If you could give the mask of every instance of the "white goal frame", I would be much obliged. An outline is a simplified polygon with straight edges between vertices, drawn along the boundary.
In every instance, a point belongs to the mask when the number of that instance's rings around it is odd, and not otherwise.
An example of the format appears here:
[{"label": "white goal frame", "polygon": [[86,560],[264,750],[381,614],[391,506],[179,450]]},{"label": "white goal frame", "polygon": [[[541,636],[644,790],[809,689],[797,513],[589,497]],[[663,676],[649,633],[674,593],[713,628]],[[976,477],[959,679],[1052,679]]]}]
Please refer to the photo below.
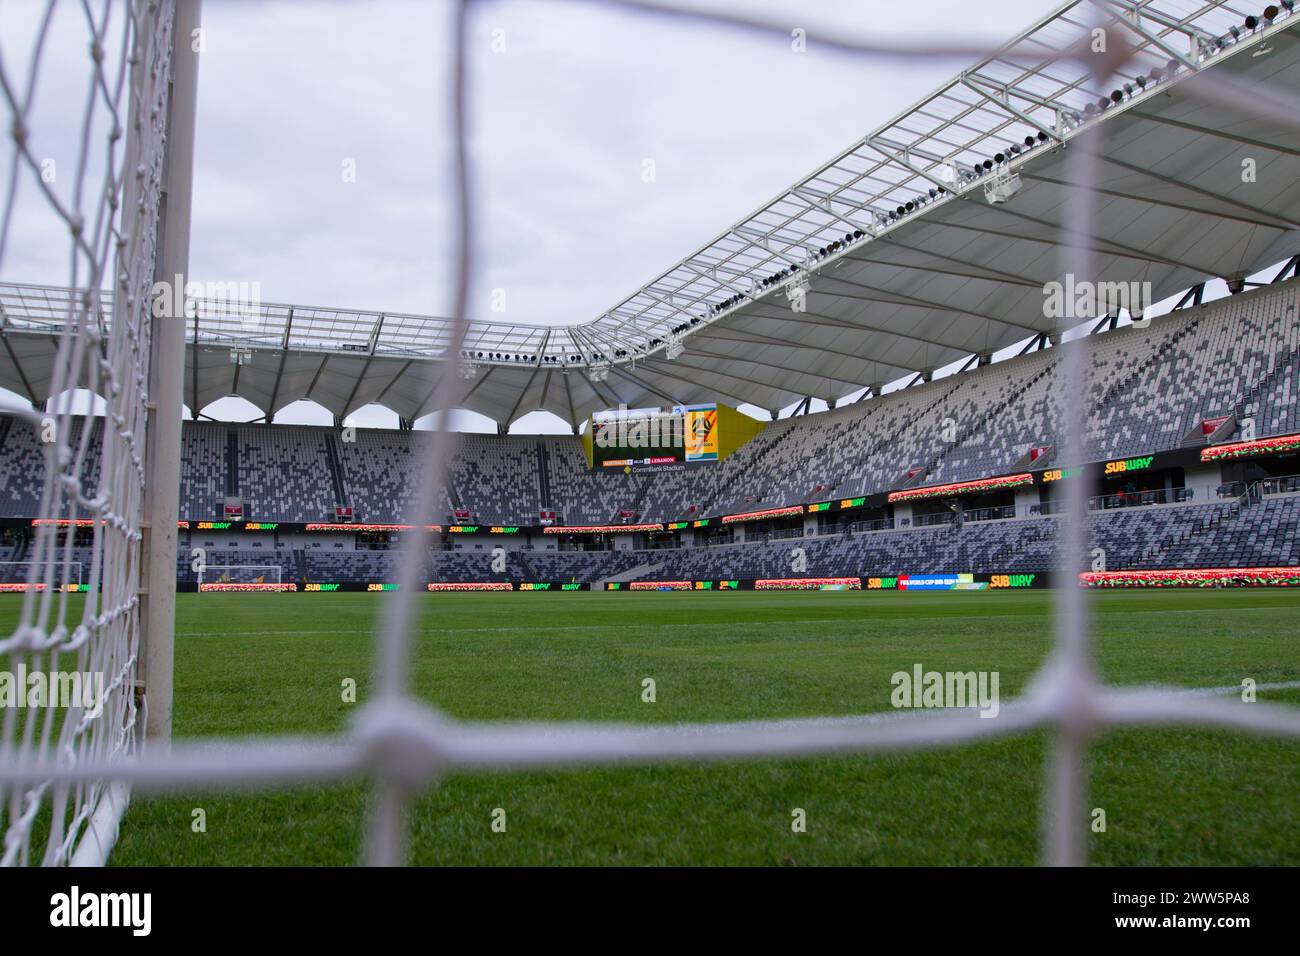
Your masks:
[{"label": "white goal frame", "polygon": [[[32,760],[52,768],[98,764],[102,771],[73,786],[48,772],[20,783],[0,779],[0,865],[102,865],[111,850],[130,797],[130,784],[109,770],[139,754],[150,737],[160,750],[170,735],[172,660],[185,325],[168,295],[154,301],[154,284],[187,282],[199,0],[121,0],[69,14],[82,42],[91,93],[70,125],[76,150],[63,168],[76,171],[53,186],[44,181],[38,144],[50,123],[35,105],[52,69],[44,69],[56,0],[44,0],[25,64],[10,63],[0,44],[0,88],[6,183],[0,215],[0,267],[10,244],[33,239],[12,234],[26,221],[13,213],[20,199],[29,199],[65,238],[69,277],[62,299],[45,290],[49,319],[62,319],[53,366],[40,396],[28,385],[30,405],[2,409],[36,434],[44,455],[44,481],[38,514],[59,518],[36,523],[19,626],[0,640],[0,658],[53,669],[73,667],[103,673],[107,692],[94,711],[70,706],[54,730],[53,710],[7,710],[0,717],[0,767]],[[65,523],[88,530],[89,569],[71,560],[75,539],[56,530]],[[93,432],[101,435],[99,475],[91,487],[83,468]],[[103,405],[102,416],[72,398],[78,388],[89,390]],[[85,597],[74,602],[65,595],[74,566]]]}]

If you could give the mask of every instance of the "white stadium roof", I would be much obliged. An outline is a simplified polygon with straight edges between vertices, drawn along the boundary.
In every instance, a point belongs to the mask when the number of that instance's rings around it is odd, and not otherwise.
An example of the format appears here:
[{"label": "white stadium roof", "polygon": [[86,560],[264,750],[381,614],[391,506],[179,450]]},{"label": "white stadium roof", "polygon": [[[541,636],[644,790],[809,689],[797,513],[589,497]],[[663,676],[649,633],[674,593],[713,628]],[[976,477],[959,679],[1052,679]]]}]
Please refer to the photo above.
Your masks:
[{"label": "white stadium roof", "polygon": [[[1085,2],[1067,4],[840,154],[596,319],[562,327],[474,321],[461,356],[447,356],[452,323],[447,318],[261,303],[252,316],[232,315],[223,302],[205,302],[189,325],[185,396],[193,411],[233,394],[270,413],[307,397],[341,416],[376,402],[411,420],[430,411],[433,373],[451,359],[464,368],[461,405],[505,424],[540,408],[576,424],[594,410],[716,400],[776,409],[809,396],[829,400],[1059,330],[1044,314],[1044,284],[1059,278],[1063,221],[1072,193],[1066,158],[1072,140],[1094,125],[1104,134],[1094,182],[1095,217],[1090,238],[1097,276],[1107,282],[1150,282],[1154,302],[1210,278],[1244,275],[1300,252],[1300,132],[1278,107],[1300,87],[1300,17],[1283,8],[1274,23],[1243,27],[1250,10],[1236,3],[1183,0],[1109,0],[1108,42],[1129,42],[1137,52],[1123,72],[1101,82],[1061,52],[1082,47],[1097,8]],[[0,284],[0,385],[38,401],[46,399],[56,333],[69,313],[67,290]],[[987,202],[985,185],[1013,172],[1022,188],[1006,203]],[[806,312],[792,312],[785,286],[807,279]],[[1242,182],[1242,160],[1256,162],[1255,182]],[[1245,91],[1260,93],[1257,110],[1244,108]],[[232,362],[232,351],[252,353],[244,364]]]}]

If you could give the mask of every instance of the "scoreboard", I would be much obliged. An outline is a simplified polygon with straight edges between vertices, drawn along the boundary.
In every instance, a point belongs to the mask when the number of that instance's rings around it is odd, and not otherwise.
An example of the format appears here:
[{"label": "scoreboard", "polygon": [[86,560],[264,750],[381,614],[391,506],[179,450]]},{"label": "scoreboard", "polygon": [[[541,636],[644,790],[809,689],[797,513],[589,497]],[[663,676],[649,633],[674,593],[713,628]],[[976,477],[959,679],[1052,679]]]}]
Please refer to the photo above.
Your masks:
[{"label": "scoreboard", "polygon": [[593,414],[582,437],[590,463],[594,468],[627,468],[645,466],[691,465],[722,460],[763,430],[766,424],[725,405],[707,403],[656,408],[630,410],[625,407]]},{"label": "scoreboard", "polygon": [[718,460],[718,413],[716,404],[675,406],[670,410],[628,410],[620,407],[617,411],[593,414],[591,421],[592,463],[594,467],[621,467],[635,465],[666,465],[679,463]]}]

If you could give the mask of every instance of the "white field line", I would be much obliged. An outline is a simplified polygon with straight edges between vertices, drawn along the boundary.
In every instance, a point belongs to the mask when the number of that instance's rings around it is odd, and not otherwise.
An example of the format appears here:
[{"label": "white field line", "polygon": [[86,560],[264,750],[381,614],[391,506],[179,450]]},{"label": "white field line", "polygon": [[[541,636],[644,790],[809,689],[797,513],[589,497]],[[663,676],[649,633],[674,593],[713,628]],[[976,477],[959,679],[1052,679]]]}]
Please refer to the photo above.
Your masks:
[{"label": "white field line", "polygon": [[[779,619],[739,622],[685,622],[598,624],[583,625],[447,627],[441,626],[421,626],[420,635],[520,632],[531,633],[652,630],[671,629],[751,630],[757,627],[812,626],[842,628],[862,627],[865,622],[882,628],[895,621],[901,625],[912,625],[919,621],[943,621],[951,619],[954,615],[916,615],[882,621],[869,619],[857,620],[838,617],[787,620]],[[373,629],[368,627],[328,629],[262,630],[257,634],[269,636],[353,635],[373,636]],[[234,630],[217,631],[186,631],[177,636],[184,638],[209,638],[246,636],[249,632]],[[1168,615],[1181,613],[1204,614],[1203,609],[1174,610],[1164,609],[1109,611],[1126,617],[1143,613]],[[979,615],[979,621],[1020,620],[1033,614]],[[1233,609],[1234,616],[1243,611],[1259,611],[1276,610],[1276,606]],[[1104,618],[1109,612],[1095,611],[1093,616]]]},{"label": "white field line", "polygon": [[[840,617],[810,619],[776,619],[753,622],[697,622],[629,623],[617,625],[619,631],[651,629],[697,629],[730,630],[769,626],[860,626],[862,622]],[[578,625],[471,627],[421,626],[421,634],[466,633],[499,633],[515,631],[542,633],[573,631],[610,631],[615,629],[609,624]],[[264,630],[257,633],[272,636],[352,635],[373,636],[373,627],[325,629]],[[1103,618],[1109,615],[1160,614],[1204,614],[1204,609],[1172,609],[1168,608],[1134,609],[1125,608],[1108,611],[1101,607],[1094,607],[1093,617]],[[244,636],[247,632],[232,630],[217,631],[184,631],[179,636],[186,638],[202,638]],[[897,621],[909,624],[926,620],[948,620],[955,615],[919,613]],[[1021,620],[1032,612],[1002,614],[979,614],[981,621],[1002,620]],[[1294,605],[1281,604],[1233,609],[1233,615],[1248,611],[1263,612]],[[925,600],[914,595],[910,600]]]}]

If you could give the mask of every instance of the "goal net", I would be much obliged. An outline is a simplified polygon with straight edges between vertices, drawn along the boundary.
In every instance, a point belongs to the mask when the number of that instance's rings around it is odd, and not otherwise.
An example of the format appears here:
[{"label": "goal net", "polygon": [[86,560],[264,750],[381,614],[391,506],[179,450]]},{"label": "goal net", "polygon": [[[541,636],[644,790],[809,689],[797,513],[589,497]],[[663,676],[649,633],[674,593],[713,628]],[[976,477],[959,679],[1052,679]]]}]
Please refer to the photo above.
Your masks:
[{"label": "goal net", "polygon": [[[0,309],[8,337],[28,336],[21,347],[46,350],[30,357],[48,375],[31,381],[22,402],[0,397],[0,411],[31,436],[44,467],[22,477],[36,515],[20,562],[0,565],[0,583],[22,593],[0,597],[16,626],[0,638],[0,668],[12,673],[89,674],[101,690],[95,701],[7,700],[0,710],[0,766],[41,759],[52,771],[20,783],[0,783],[0,865],[101,863],[113,840],[128,793],[123,783],[106,783],[107,774],[75,783],[57,779],[58,768],[91,764],[113,767],[139,750],[146,708],[137,692],[146,638],[144,603],[151,534],[174,541],[175,519],[169,536],[146,521],[151,495],[166,500],[165,483],[152,482],[151,403],[179,420],[179,397],[150,393],[156,374],[150,354],[162,336],[152,310],[167,192],[169,102],[176,0],[127,0],[109,4],[6,3],[0,10],[0,125],[5,137],[0,195]],[[164,600],[163,587],[148,598]]]}]

